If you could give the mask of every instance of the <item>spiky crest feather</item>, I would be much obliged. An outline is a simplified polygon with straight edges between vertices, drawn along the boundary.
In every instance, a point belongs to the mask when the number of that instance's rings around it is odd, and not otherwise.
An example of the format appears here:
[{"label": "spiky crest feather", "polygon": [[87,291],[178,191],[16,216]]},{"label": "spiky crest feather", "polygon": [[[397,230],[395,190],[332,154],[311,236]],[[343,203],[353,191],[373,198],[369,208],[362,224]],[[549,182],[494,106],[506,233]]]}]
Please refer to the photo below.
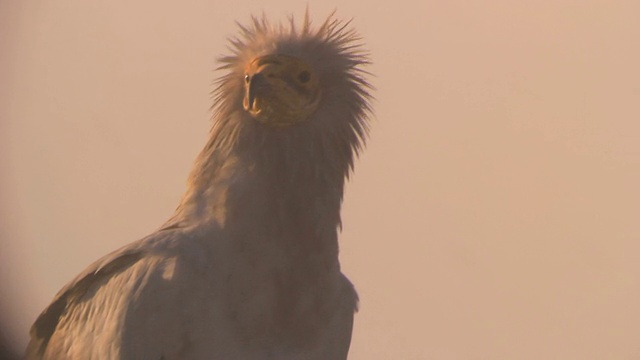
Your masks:
[{"label": "spiky crest feather", "polygon": [[[252,16],[250,26],[245,26],[239,23],[240,35],[229,39],[231,54],[218,59],[220,65],[217,70],[228,71],[217,82],[213,95],[214,123],[212,129],[212,141],[209,145],[215,147],[226,147],[238,132],[229,130],[226,139],[220,139],[220,133],[225,132],[222,128],[230,126],[233,119],[233,113],[241,110],[241,98],[243,94],[243,72],[246,64],[256,57],[271,53],[279,53],[300,57],[312,65],[319,73],[324,92],[321,108],[315,118],[333,114],[333,119],[322,119],[322,124],[314,125],[315,136],[321,138],[327,136],[334,137],[325,143],[338,140],[342,142],[338,147],[348,143],[349,154],[344,154],[347,158],[338,160],[346,160],[348,167],[343,175],[347,176],[353,165],[353,153],[358,154],[366,139],[368,132],[368,119],[371,112],[370,103],[372,86],[363,77],[370,74],[361,67],[370,64],[367,52],[362,49],[361,38],[354,29],[349,28],[351,21],[342,21],[335,18],[334,13],[330,14],[317,30],[313,30],[308,11],[306,11],[300,29],[296,25],[295,19],[290,15],[287,23],[272,25],[264,14],[260,17]],[[215,139],[221,140],[216,144]]]}]

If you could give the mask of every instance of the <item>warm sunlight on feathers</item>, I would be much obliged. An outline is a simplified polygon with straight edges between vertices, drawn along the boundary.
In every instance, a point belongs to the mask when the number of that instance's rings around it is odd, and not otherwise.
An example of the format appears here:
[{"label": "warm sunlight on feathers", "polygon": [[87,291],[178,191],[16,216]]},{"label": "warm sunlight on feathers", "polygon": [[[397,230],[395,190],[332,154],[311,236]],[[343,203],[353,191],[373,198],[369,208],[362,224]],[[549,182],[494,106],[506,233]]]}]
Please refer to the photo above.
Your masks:
[{"label": "warm sunlight on feathers", "polygon": [[32,326],[28,357],[32,359],[282,359],[347,359],[353,321],[358,299],[354,288],[340,270],[338,259],[338,226],[345,179],[366,136],[370,89],[362,66],[369,63],[355,32],[331,16],[315,31],[307,15],[299,29],[292,18],[287,25],[272,25],[264,18],[254,18],[250,27],[240,26],[240,37],[231,40],[232,55],[221,58],[221,70],[226,71],[215,90],[214,123],[209,141],[197,159],[184,196],[174,215],[157,231],[100,259],[63,288]]}]

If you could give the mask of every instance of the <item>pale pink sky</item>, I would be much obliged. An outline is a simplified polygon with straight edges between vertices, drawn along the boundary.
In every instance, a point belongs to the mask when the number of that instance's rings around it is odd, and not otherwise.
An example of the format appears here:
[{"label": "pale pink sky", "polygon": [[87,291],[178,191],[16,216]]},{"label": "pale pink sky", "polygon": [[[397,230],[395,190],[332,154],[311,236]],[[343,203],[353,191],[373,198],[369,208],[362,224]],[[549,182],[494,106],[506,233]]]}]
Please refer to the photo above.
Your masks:
[{"label": "pale pink sky", "polygon": [[[352,18],[372,54],[376,102],[372,137],[346,190],[341,241],[343,269],[359,290],[362,310],[357,314],[350,359],[640,359],[640,73],[640,2],[636,1],[449,1],[309,2],[311,13],[318,23],[336,7],[340,18]],[[294,1],[97,2],[62,0],[0,3],[0,215],[0,321],[11,342],[20,348],[26,344],[28,327],[64,284],[97,258],[154,230],[171,215],[182,193],[188,171],[208,132],[210,98],[216,57],[226,52],[225,38],[236,33],[235,21],[246,22],[250,15],[264,11],[274,20],[304,13],[304,4]]]}]

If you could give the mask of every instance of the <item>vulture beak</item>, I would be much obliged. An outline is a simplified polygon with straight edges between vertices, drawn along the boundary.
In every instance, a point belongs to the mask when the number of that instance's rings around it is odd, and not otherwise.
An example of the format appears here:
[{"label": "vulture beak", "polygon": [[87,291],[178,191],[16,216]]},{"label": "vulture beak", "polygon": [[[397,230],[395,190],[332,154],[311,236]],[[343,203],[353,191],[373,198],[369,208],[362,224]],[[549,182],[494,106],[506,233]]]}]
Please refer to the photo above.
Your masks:
[{"label": "vulture beak", "polygon": [[263,75],[259,73],[256,73],[248,79],[245,92],[245,98],[243,104],[245,110],[255,115],[259,113],[261,109],[257,106],[256,102],[256,98],[260,96],[268,86],[268,84]]}]

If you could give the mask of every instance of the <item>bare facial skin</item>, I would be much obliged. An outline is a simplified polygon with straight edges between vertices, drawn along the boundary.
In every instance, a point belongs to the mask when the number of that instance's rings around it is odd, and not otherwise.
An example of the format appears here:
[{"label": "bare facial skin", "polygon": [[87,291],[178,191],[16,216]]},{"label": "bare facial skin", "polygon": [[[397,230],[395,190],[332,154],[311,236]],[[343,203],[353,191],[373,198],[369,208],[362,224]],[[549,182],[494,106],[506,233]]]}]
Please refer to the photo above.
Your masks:
[{"label": "bare facial skin", "polygon": [[274,54],[256,58],[245,68],[245,95],[243,101],[243,108],[257,120],[268,125],[279,126],[291,125],[307,119],[317,108],[321,98],[318,77],[312,68],[307,63],[300,59],[289,55]]}]

